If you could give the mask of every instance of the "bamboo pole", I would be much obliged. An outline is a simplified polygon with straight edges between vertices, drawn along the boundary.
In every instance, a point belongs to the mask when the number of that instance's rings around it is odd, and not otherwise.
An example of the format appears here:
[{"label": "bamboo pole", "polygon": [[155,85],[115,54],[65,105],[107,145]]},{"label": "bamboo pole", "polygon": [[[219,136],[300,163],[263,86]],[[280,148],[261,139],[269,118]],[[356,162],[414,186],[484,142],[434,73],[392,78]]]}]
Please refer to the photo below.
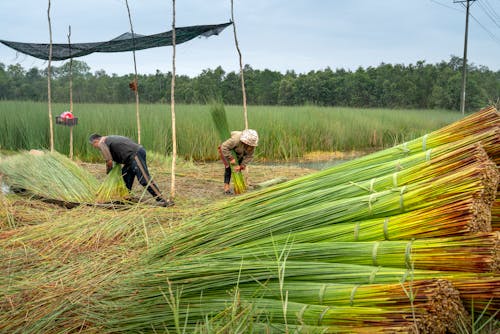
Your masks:
[{"label": "bamboo pole", "polygon": [[135,94],[136,106],[136,117],[138,136],[138,144],[141,144],[141,131],[140,118],[139,105],[138,82],[137,67],[136,63],[135,48],[135,34],[133,28],[132,22],[129,5],[128,4],[128,0],[125,0],[128,13],[129,20],[131,32],[132,33],[133,49],[134,72],[135,74],[134,81],[131,87]]},{"label": "bamboo pole", "polygon": [[176,69],[175,65],[176,53],[176,42],[175,19],[175,0],[172,0],[173,9],[172,30],[172,45],[173,49],[172,62],[172,68],[171,91],[171,110],[172,132],[172,153],[171,176],[171,185],[170,196],[172,200],[175,196],[175,172],[177,152],[176,132],[175,113],[175,83]]},{"label": "bamboo pole", "polygon": [[49,55],[47,71],[48,85],[48,112],[50,132],[50,151],[53,152],[54,150],[54,135],[52,115],[51,96],[51,71],[52,49],[52,34],[50,14],[51,2],[52,1],[48,0],[48,7],[47,12],[49,31],[50,40],[49,47]]},{"label": "bamboo pole", "polygon": [[245,88],[244,75],[242,60],[242,55],[239,46],[237,38],[236,27],[234,18],[233,1],[234,0],[231,0],[231,18],[233,26],[234,38],[236,47],[239,57],[240,72],[241,82],[243,101],[244,117],[245,125],[245,129],[248,129],[247,105],[246,92]]},{"label": "bamboo pole", "polygon": [[[71,56],[70,61],[69,78],[70,108],[70,113],[74,114],[73,113],[73,98],[72,83],[73,85],[72,78],[72,58]],[[70,149],[69,158],[73,160],[73,126],[70,126]],[[69,26],[68,41],[69,48],[70,50],[70,55],[71,53],[71,26]]]}]

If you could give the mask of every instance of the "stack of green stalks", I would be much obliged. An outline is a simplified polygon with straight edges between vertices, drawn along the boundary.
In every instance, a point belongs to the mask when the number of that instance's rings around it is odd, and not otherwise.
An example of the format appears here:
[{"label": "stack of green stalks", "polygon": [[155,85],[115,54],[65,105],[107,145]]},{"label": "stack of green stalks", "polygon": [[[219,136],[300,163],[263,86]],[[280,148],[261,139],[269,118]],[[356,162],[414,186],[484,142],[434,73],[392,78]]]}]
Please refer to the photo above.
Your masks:
[{"label": "stack of green stalks", "polygon": [[259,332],[292,331],[338,333],[436,333],[457,332],[456,324],[469,319],[463,304],[496,318],[500,307],[499,234],[491,231],[491,218],[500,178],[496,164],[500,156],[499,113],[492,106],[416,140],[300,178],[229,200],[184,223],[142,258],[137,270],[122,276],[112,289],[100,289],[95,297],[100,301],[89,311],[88,318],[104,326],[107,332],[197,331],[204,320],[215,323],[229,314],[235,316],[249,311],[254,322],[242,332],[250,332],[250,327]]},{"label": "stack of green stalks", "polygon": [[[152,256],[161,257],[169,253],[171,248],[175,246],[175,257],[184,251],[188,254],[204,253],[208,250],[230,247],[266,238],[300,232],[340,223],[387,217],[417,210],[437,208],[461,200],[476,199],[478,211],[483,207],[491,207],[497,187],[499,176],[495,166],[480,147],[472,145],[471,150],[460,151],[455,162],[451,161],[448,168],[446,162],[450,156],[442,160],[438,159],[436,169],[432,163],[424,162],[406,170],[355,184],[349,183],[339,186],[324,184],[319,189],[305,190],[301,196],[291,197],[287,194],[282,201],[277,199],[256,204],[258,197],[252,197],[248,202],[248,207],[240,201],[191,222],[186,223]],[[232,209],[238,213],[238,219],[233,219],[229,213]]]},{"label": "stack of green stalks", "polygon": [[[211,115],[216,128],[220,138],[221,142],[223,142],[231,137],[226,114],[224,106],[222,103],[213,103],[210,110]],[[234,171],[233,166],[230,166],[232,173],[232,178],[234,185],[234,191],[237,195],[246,192],[247,188],[244,178],[243,174],[239,170],[238,172]],[[236,161],[238,161],[235,151],[232,151],[233,156]]]},{"label": "stack of green stalks", "polygon": [[68,203],[73,204],[107,202],[123,199],[128,193],[121,176],[121,167],[116,165],[107,176],[102,184],[91,174],[66,157],[56,152],[44,152],[43,154],[35,155],[25,152],[3,159],[0,163],[0,174],[3,174],[3,179],[13,190],[25,192],[29,195],[58,203]]}]

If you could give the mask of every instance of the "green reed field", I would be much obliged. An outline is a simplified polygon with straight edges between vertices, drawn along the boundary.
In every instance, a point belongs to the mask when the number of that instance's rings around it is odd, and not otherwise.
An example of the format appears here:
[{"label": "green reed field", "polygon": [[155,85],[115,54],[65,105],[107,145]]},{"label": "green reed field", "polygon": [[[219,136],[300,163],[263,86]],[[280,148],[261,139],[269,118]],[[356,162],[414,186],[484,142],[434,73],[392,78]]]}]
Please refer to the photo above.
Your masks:
[{"label": "green reed field", "polygon": [[[427,110],[357,109],[351,108],[306,106],[298,107],[248,106],[249,127],[258,130],[261,140],[255,156],[259,160],[292,160],[302,157],[306,152],[321,151],[363,151],[380,149],[413,139],[453,122],[462,117],[459,112]],[[32,149],[48,149],[50,145],[48,109],[47,103],[0,101],[0,150],[14,151]],[[96,132],[103,135],[112,134],[122,135],[137,139],[136,115],[135,104],[120,105],[114,104],[80,104],[74,106],[74,115],[80,120],[74,131],[74,155],[83,160],[94,161],[99,159],[99,152],[89,145],[87,139],[90,134]],[[187,159],[200,160],[218,160],[217,149],[219,143],[218,136],[210,115],[210,105],[176,105],[176,115],[178,150],[179,155]],[[140,105],[141,125],[141,142],[148,151],[163,154],[170,154],[172,150],[170,105]],[[55,149],[66,155],[69,151],[69,127],[55,125],[55,117],[69,109],[67,105],[53,104],[52,109],[54,121]],[[225,106],[230,129],[239,130],[244,129],[243,106]]]}]

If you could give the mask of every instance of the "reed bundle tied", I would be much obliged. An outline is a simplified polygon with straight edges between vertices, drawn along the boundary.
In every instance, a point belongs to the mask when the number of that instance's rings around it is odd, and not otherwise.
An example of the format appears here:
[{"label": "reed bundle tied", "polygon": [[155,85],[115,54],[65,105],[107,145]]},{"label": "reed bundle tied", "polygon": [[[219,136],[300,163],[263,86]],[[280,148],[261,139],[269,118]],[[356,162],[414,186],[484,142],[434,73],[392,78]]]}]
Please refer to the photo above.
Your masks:
[{"label": "reed bundle tied", "polygon": [[[403,325],[414,324],[420,333],[443,333],[448,331],[453,332],[460,319],[467,319],[467,313],[460,299],[459,292],[449,281],[437,279],[438,280],[424,280],[411,283],[382,285],[321,284],[302,282],[285,283],[281,288],[279,284],[271,285],[266,285],[260,289],[254,286],[252,291],[245,287],[240,287],[242,299],[254,300],[257,306],[265,299],[263,313],[278,306],[267,308],[274,303],[280,303],[281,298],[279,291],[286,291],[289,303],[287,303],[287,320],[310,325],[324,325],[330,330],[335,330],[337,326],[348,325],[343,322],[342,315],[354,322],[350,324],[353,331],[358,327],[367,327],[371,325],[378,327],[394,328]],[[352,318],[345,314],[334,314],[339,310],[351,312]],[[323,310],[319,314],[314,309]],[[412,302],[408,297],[412,293]]]},{"label": "reed bundle tied", "polygon": [[[225,109],[223,103],[213,103],[210,109],[210,112],[215,126],[219,135],[221,142],[223,142],[231,137]],[[241,194],[246,192],[247,188],[243,174],[239,172],[234,171],[233,167],[230,165],[232,172],[232,177],[234,185],[234,190],[236,194]],[[233,156],[236,161],[238,161],[235,151],[232,151]]]},{"label": "reed bundle tied", "polygon": [[231,247],[268,237],[299,232],[344,222],[389,216],[420,209],[438,207],[464,199],[475,198],[491,204],[495,196],[499,175],[495,166],[489,161],[478,159],[473,163],[458,167],[454,170],[447,170],[445,174],[425,182],[418,182],[360,196],[328,200],[328,188],[316,202],[303,206],[299,205],[276,213],[271,206],[269,215],[264,211],[238,215],[238,219],[233,219],[224,210],[204,215],[203,219],[185,223],[181,229],[175,233],[158,248],[152,259],[159,258],[170,253],[174,255],[203,253],[226,247]]},{"label": "reed bundle tied", "polygon": [[489,207],[482,200],[469,197],[442,206],[411,211],[401,214],[378,218],[358,221],[350,221],[307,230],[294,233],[275,235],[249,242],[239,247],[248,248],[266,246],[288,242],[301,243],[306,243],[330,241],[344,241],[348,242],[359,241],[405,240],[465,235],[480,232],[491,232]]},{"label": "reed bundle tied", "polygon": [[412,266],[419,269],[474,272],[485,272],[500,273],[500,233],[486,233],[455,237],[423,239],[404,241],[345,242],[326,242],[279,244],[267,247],[263,246],[244,249],[233,248],[225,252],[208,254],[209,258],[237,259],[275,259],[276,248],[280,249],[286,247],[288,260],[314,261],[381,266],[399,268],[408,268]]}]

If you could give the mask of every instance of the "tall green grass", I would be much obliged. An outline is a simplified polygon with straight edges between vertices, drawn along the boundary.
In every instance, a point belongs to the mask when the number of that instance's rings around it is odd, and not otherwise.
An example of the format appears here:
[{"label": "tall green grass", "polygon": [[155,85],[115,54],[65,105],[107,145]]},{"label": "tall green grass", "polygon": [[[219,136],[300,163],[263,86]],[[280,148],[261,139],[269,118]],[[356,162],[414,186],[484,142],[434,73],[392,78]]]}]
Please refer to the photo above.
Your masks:
[{"label": "tall green grass", "polygon": [[[292,107],[249,106],[248,110],[250,126],[258,131],[260,136],[260,143],[256,153],[256,159],[265,160],[291,160],[302,157],[305,153],[315,151],[344,151],[381,149],[416,138],[457,120],[462,117],[461,113],[433,110],[404,110],[339,108],[310,106]],[[49,147],[49,132],[47,103],[0,101],[0,149],[4,150],[41,149]],[[88,144],[87,137],[92,133],[124,135],[136,139],[137,135],[134,105],[100,104],[75,105],[74,112],[80,123],[74,128],[74,152],[79,159],[93,161],[100,159],[99,152]],[[217,147],[220,143],[210,115],[210,105],[177,105],[176,110],[177,134],[179,155],[187,159],[202,160],[218,160]],[[169,155],[172,149],[171,136],[170,107],[165,105],[141,105],[142,143],[148,151]],[[241,106],[225,106],[230,130],[242,130],[244,126],[243,114]],[[64,154],[69,153],[69,127],[55,125],[55,149]],[[54,116],[68,109],[66,104],[54,104],[52,108]]]}]

